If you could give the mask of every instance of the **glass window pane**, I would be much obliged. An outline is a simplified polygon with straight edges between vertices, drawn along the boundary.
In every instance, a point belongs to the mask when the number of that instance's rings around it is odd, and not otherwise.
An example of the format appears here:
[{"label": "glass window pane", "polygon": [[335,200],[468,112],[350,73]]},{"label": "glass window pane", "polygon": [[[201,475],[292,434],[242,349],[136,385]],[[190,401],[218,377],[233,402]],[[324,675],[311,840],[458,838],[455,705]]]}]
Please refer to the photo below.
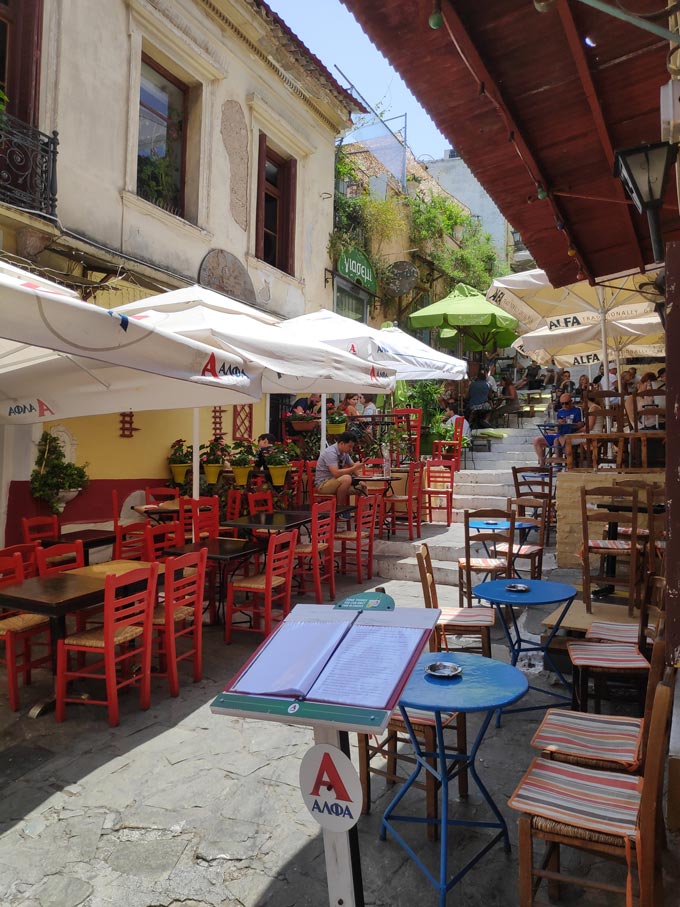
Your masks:
[{"label": "glass window pane", "polygon": [[265,231],[268,231],[272,233],[278,233],[278,212],[279,204],[277,199],[269,194],[265,194],[264,223]]},{"label": "glass window pane", "polygon": [[273,266],[277,267],[277,246],[276,237],[273,235],[265,232],[264,237],[264,251],[263,258],[265,262]]},{"label": "glass window pane", "polygon": [[184,108],[184,91],[174,84],[148,64],[143,62],[141,72],[138,155],[137,194],[171,213],[182,215],[183,112]]},{"label": "glass window pane", "polygon": [[267,159],[265,166],[265,180],[273,186],[278,187],[279,185],[280,169],[277,164]]},{"label": "glass window pane", "polygon": [[335,309],[336,313],[348,318],[362,322],[366,322],[366,300],[364,296],[348,291],[345,287],[336,284],[335,305]]}]

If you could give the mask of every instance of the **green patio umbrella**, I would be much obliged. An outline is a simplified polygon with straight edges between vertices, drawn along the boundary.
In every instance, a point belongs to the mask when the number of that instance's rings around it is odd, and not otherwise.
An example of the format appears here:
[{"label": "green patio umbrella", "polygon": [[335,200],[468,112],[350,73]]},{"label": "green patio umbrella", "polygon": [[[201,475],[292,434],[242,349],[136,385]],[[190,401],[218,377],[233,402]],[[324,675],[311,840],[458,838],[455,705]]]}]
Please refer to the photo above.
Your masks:
[{"label": "green patio umbrella", "polygon": [[460,282],[448,296],[410,315],[411,326],[415,328],[441,327],[439,338],[443,345],[449,345],[458,334],[462,338],[464,347],[468,351],[486,350],[494,344],[501,349],[510,346],[517,338],[516,329],[518,325],[518,320],[489,301],[478,291]]}]

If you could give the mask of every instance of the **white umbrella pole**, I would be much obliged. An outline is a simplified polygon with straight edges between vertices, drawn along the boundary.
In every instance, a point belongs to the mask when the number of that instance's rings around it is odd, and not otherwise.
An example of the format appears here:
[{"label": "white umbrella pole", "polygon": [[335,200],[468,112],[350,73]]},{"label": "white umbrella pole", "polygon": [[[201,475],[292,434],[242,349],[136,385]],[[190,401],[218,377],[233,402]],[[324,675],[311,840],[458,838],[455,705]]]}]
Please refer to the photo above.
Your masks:
[{"label": "white umbrella pole", "polygon": [[192,411],[193,429],[193,451],[192,474],[192,497],[197,500],[199,496],[199,470],[200,466],[199,453],[200,442],[199,413],[200,411],[198,407],[194,407]]},{"label": "white umbrella pole", "polygon": [[320,451],[323,451],[327,445],[326,440],[326,417],[327,413],[326,408],[326,403],[327,395],[324,393],[321,394],[321,420],[320,429],[321,433],[320,442]]}]

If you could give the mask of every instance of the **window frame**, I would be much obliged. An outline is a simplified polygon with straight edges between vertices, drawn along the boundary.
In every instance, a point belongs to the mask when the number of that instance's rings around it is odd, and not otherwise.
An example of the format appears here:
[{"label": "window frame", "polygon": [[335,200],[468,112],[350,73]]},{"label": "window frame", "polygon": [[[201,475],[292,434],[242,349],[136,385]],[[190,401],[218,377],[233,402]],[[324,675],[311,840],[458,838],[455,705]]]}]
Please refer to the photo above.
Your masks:
[{"label": "window frame", "polygon": [[361,319],[354,319],[357,323],[368,324],[368,317],[370,301],[370,294],[358,285],[341,277],[336,274],[334,283],[333,308],[334,312],[348,318],[352,318],[352,316],[339,311],[338,302],[338,295],[340,291],[350,296],[363,305],[363,314]]},{"label": "window frame", "polygon": [[[145,64],[182,92],[182,121],[179,194],[180,208],[179,212],[172,212],[138,194],[138,172],[135,181],[135,192],[139,197],[161,209],[184,219],[186,214],[187,142],[190,86],[177,77],[146,52],[142,50],[141,59],[141,64]],[[141,67],[140,68],[139,95],[138,102],[139,109],[138,116],[138,124],[142,108],[166,120],[159,112],[142,104],[142,90]],[[139,129],[138,127],[137,140],[137,153],[139,157]]]},{"label": "window frame", "polygon": [[[264,132],[260,130],[258,141],[256,226],[255,254],[258,259],[294,277],[295,273],[295,239],[297,204],[297,159],[293,157],[286,157],[272,148]],[[278,207],[276,253],[276,262],[267,262],[265,258],[265,206],[267,196],[276,198]],[[266,165],[270,162],[278,166],[282,184],[275,187],[266,180]]]}]

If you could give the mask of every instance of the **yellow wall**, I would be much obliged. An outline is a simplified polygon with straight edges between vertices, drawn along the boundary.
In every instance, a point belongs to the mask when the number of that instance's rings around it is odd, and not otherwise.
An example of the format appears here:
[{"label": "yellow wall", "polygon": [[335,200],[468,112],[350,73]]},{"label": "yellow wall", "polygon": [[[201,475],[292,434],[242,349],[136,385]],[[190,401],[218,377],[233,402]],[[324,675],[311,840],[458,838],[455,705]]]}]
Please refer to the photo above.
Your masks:
[{"label": "yellow wall", "polygon": [[[168,472],[167,459],[171,443],[178,438],[185,438],[190,444],[192,439],[193,410],[189,409],[134,413],[134,427],[141,430],[135,432],[133,438],[120,438],[120,418],[118,414],[62,420],[58,423],[65,426],[78,442],[74,460],[80,465],[87,462],[89,479],[116,479],[161,476]],[[200,441],[205,444],[212,436],[212,408],[203,406],[200,410]],[[253,437],[267,430],[265,424],[265,399],[253,405]],[[225,438],[230,442],[233,419],[231,407],[226,407],[222,416]],[[54,422],[43,426],[48,430]]]}]

